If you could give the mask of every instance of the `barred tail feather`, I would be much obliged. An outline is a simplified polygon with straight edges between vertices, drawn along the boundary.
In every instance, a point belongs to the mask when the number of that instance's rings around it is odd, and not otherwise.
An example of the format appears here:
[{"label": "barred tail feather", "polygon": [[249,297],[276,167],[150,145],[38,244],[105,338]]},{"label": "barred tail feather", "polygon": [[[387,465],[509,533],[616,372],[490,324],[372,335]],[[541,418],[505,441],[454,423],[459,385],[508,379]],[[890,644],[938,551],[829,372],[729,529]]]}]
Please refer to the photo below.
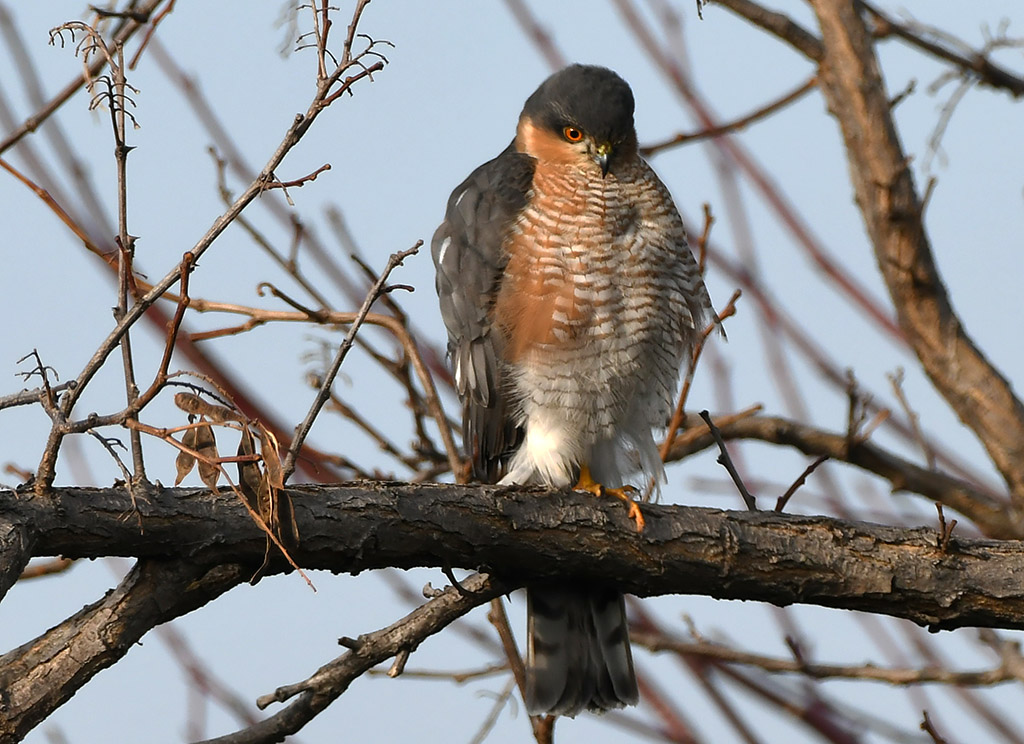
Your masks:
[{"label": "barred tail feather", "polygon": [[602,711],[637,704],[638,691],[630,648],[623,596],[618,591],[593,587],[578,588],[566,585],[528,586],[528,635],[525,701],[530,715],[545,714],[573,716],[585,710]]}]

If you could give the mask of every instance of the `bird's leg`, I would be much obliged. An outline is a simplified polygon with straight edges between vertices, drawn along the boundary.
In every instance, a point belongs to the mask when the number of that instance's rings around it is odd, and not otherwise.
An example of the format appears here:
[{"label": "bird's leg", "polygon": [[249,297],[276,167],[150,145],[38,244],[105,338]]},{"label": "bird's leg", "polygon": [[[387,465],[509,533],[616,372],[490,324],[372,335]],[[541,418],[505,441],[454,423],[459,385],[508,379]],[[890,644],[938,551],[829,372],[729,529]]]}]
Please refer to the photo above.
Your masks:
[{"label": "bird's leg", "polygon": [[637,532],[641,532],[645,526],[645,522],[637,502],[633,497],[638,492],[636,488],[627,485],[619,488],[607,488],[593,479],[588,465],[584,464],[581,469],[578,481],[573,490],[586,492],[598,497],[606,494],[611,495],[625,502],[628,506],[628,516],[635,521]]}]

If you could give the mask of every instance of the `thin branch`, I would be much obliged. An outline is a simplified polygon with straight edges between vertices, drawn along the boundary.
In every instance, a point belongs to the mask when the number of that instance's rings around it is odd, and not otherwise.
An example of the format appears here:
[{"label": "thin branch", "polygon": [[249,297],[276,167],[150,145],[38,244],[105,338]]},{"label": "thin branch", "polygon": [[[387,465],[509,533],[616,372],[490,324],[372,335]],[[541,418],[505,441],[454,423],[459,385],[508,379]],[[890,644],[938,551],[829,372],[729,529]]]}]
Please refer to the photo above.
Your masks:
[{"label": "thin branch", "polygon": [[102,256],[103,252],[79,224],[47,191],[38,185],[4,159],[0,158],[0,166],[10,173],[36,194],[83,243],[89,251]]},{"label": "thin branch", "polygon": [[[424,402],[440,433],[451,472],[458,473],[461,468],[461,460],[454,438],[451,425],[444,411],[432,376],[417,344],[406,327],[395,317],[368,312],[363,319],[363,323],[379,326],[391,332],[399,342],[413,368],[423,390]],[[204,339],[241,332],[260,324],[272,322],[315,322],[329,325],[353,323],[358,314],[349,312],[321,312],[311,315],[307,313],[269,310],[234,304],[213,302],[198,298],[190,298],[190,307],[199,312],[222,312],[249,316],[250,320],[246,324],[203,334]],[[175,299],[169,292],[166,299]]]},{"label": "thin branch", "polygon": [[753,123],[771,115],[800,99],[817,86],[817,76],[812,76],[806,81],[787,93],[747,115],[734,120],[730,122],[690,133],[679,133],[660,142],[649,144],[641,147],[640,151],[646,158],[681,145],[715,137],[741,130]]},{"label": "thin branch", "polygon": [[805,56],[815,61],[820,60],[824,52],[822,41],[783,13],[772,11],[750,0],[715,0],[715,4],[728,8],[732,12],[785,42]]},{"label": "thin branch", "polygon": [[283,476],[286,483],[295,468],[295,464],[298,453],[320,411],[330,396],[330,390],[343,362],[354,342],[356,334],[369,313],[370,309],[379,296],[387,291],[386,284],[391,272],[409,256],[417,253],[423,241],[418,241],[412,248],[391,255],[385,268],[376,282],[370,290],[351,324],[348,333],[340,346],[330,367],[324,376],[318,393],[304,419],[297,428],[283,464]]},{"label": "thin branch", "polygon": [[[901,23],[871,3],[861,0],[857,0],[857,4],[868,11],[873,17],[875,25],[874,33],[880,37],[894,35],[911,45],[937,58],[950,63],[963,72],[969,74],[979,82],[994,88],[1008,91],[1015,99],[1024,96],[1024,78],[992,62],[986,51],[974,51],[965,54],[948,43],[944,44],[933,32],[928,39],[928,29],[923,29],[912,24]],[[956,45],[970,50],[969,44],[961,42]]]},{"label": "thin branch", "polygon": [[725,467],[741,496],[748,510],[757,512],[756,500],[749,492],[743,482],[729,454],[724,441],[718,428],[712,420],[708,411],[704,410],[699,414],[706,424],[720,451],[718,462]]},{"label": "thin branch", "polygon": [[796,491],[805,483],[807,478],[822,464],[830,458],[826,455],[821,455],[808,465],[798,478],[792,484],[785,493],[781,495],[777,501],[774,511],[778,512],[782,512]]},{"label": "thin branch", "polygon": [[669,651],[728,663],[754,667],[772,673],[786,673],[802,675],[814,679],[856,679],[903,686],[922,684],[940,684],[954,686],[987,687],[1019,680],[1018,672],[1005,664],[990,669],[958,671],[942,667],[902,668],[886,668],[869,663],[850,665],[811,663],[801,659],[787,659],[746,652],[734,647],[704,640],[688,641],[678,640],[658,634],[631,632],[631,641],[636,645],[654,652]]},{"label": "thin branch", "polygon": [[[340,66],[318,85],[317,91],[305,114],[297,115],[288,131],[260,174],[253,180],[225,213],[220,216],[190,251],[195,260],[199,259],[234,219],[254,199],[263,191],[263,185],[272,178],[272,174],[290,151],[301,139],[317,117],[335,97],[332,91],[347,69],[346,65]],[[112,351],[117,347],[128,330],[173,284],[180,276],[176,268],[166,275],[133,305],[101,344],[76,379],[76,386],[63,397],[60,409],[67,415]],[[36,485],[39,490],[43,490],[52,484],[56,460],[62,438],[68,432],[55,425],[51,430],[44,456],[37,471]],[[383,62],[379,62],[344,80],[336,92],[349,90],[354,83],[372,72],[383,68]]]},{"label": "thin branch", "polygon": [[736,290],[725,307],[717,316],[716,321],[710,324],[702,332],[693,350],[690,362],[673,413],[672,417],[660,450],[660,456],[663,462],[668,458],[669,449],[685,419],[685,407],[698,362],[711,332],[720,327],[723,321],[735,314],[736,308],[735,304],[741,295],[741,290]]},{"label": "thin branch", "polygon": [[208,740],[205,744],[254,744],[280,740],[299,730],[344,692],[353,681],[381,662],[405,650],[414,649],[426,638],[436,633],[477,606],[514,588],[484,574],[475,574],[463,582],[469,593],[462,593],[451,587],[390,626],[355,639],[351,650],[320,668],[305,681],[279,688],[272,693],[261,697],[257,702],[260,709],[295,698],[293,702],[281,711],[254,725],[234,733]]},{"label": "thin branch", "polygon": [[927,710],[922,711],[923,719],[920,728],[927,733],[932,740],[934,744],[949,744],[948,740],[941,736],[935,728],[929,717]]},{"label": "thin branch", "polygon": [[[85,69],[85,74],[78,76],[59,93],[31,116],[21,125],[0,142],[0,155],[22,139],[26,135],[34,131],[90,80],[95,79],[107,64],[106,58],[99,56]],[[163,0],[145,0],[136,9],[132,19],[127,19],[113,35],[110,43],[123,45],[140,29],[144,26],[148,17]]]},{"label": "thin branch", "polygon": [[[831,459],[849,463],[887,479],[894,489],[916,493],[943,504],[970,518],[984,534],[994,538],[1017,539],[1024,537],[1024,522],[1018,519],[1015,512],[1007,508],[1007,500],[957,478],[916,465],[870,442],[862,441],[852,447],[846,434],[834,433],[779,417],[757,416],[742,416],[730,421],[718,420],[717,425],[723,439],[753,439],[779,445],[791,446],[809,456],[828,455]],[[709,434],[678,437],[669,454],[669,460],[680,459],[716,444]],[[700,417],[687,417],[686,426],[688,430],[701,425]]]},{"label": "thin branch", "polygon": [[530,38],[541,53],[550,69],[556,70],[566,66],[568,62],[552,39],[551,35],[537,20],[523,0],[505,0],[505,4],[522,31]]}]

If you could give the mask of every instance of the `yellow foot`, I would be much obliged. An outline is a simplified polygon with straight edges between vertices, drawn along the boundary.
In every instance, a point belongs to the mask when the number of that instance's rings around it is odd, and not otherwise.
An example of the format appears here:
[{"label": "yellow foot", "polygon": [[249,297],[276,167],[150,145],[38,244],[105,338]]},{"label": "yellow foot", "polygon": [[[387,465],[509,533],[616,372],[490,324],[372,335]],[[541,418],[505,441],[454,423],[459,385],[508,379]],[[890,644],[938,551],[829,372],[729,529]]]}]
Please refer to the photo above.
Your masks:
[{"label": "yellow foot", "polygon": [[625,502],[628,506],[628,518],[635,520],[637,532],[643,531],[645,522],[638,503],[633,497],[639,491],[631,486],[624,486],[620,488],[607,488],[594,480],[587,465],[583,464],[578,481],[573,490],[586,492],[598,497],[605,495],[611,495]]}]

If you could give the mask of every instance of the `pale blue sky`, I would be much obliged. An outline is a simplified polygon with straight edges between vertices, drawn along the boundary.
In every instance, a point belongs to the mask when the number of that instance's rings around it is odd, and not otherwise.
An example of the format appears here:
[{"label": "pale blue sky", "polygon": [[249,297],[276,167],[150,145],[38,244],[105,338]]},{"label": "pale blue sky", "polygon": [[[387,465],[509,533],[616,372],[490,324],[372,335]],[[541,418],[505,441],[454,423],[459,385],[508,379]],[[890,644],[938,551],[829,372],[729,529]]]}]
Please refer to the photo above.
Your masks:
[{"label": "pale blue sky", "polygon": [[[472,168],[506,147],[523,100],[550,71],[501,2],[371,3],[359,30],[394,43],[388,67],[326,113],[277,174],[292,179],[330,161],[332,170],[290,196],[333,250],[321,211],[340,204],[366,259],[379,269],[388,255],[432,234],[451,190]],[[1020,390],[1024,367],[1020,341],[1024,219],[1024,110],[1003,94],[977,88],[968,93],[942,141],[948,162],[931,165],[938,181],[927,216],[936,259],[957,309],[975,340]],[[376,576],[315,576],[317,595],[293,576],[245,586],[177,624],[205,661],[249,700],[309,674],[339,651],[334,641],[386,625],[408,609]],[[16,360],[35,348],[63,377],[73,377],[111,327],[112,283],[36,197],[6,174],[0,174],[0,224],[4,224],[0,294],[7,316],[0,339],[0,394],[20,389]],[[283,2],[180,3],[157,34],[182,68],[195,76],[251,165],[261,167],[296,113],[305,110],[312,91],[313,53],[278,55],[287,31],[277,24]],[[140,129],[131,133],[129,220],[140,266],[152,279],[166,274],[220,212],[206,132],[149,55],[132,75]],[[907,366],[906,390],[928,428],[972,466],[993,477],[982,450],[933,392],[906,352],[883,338],[836,296],[746,183],[741,188],[764,278],[784,306],[841,366],[853,367],[864,386],[887,395],[886,373]],[[853,200],[837,128],[816,93],[738,136],[801,213],[828,251],[879,299],[886,297]],[[302,741],[469,741],[486,716],[504,677],[467,684],[364,677],[298,738]],[[27,741],[45,742],[48,725],[59,726],[72,744],[107,741],[182,742],[186,705],[180,673],[153,633],[119,665],[101,674]],[[698,22],[692,0],[672,4],[684,18],[686,54],[701,91],[724,120],[743,114],[797,85],[814,71],[805,60],[713,5]],[[624,27],[611,2],[530,3],[568,59],[612,66],[635,88],[640,141],[655,141],[697,125]],[[315,339],[339,340],[321,329],[282,325],[220,342],[214,347],[285,421],[300,421],[312,396],[301,380]],[[125,565],[96,561],[64,576],[17,586],[0,606],[0,648],[18,645],[101,595]],[[916,90],[896,111],[919,184],[927,180],[920,160],[950,86],[933,97],[926,90],[943,68],[893,41],[882,52],[890,94],[917,80]],[[210,299],[272,306],[254,287],[278,273],[239,229],[229,229],[204,257],[192,283],[192,294]],[[771,609],[751,604],[676,596],[648,602],[667,623],[688,612],[702,631],[726,633],[745,647],[786,655]],[[692,145],[652,160],[691,221],[707,200],[719,218],[712,239],[734,256],[735,228],[724,208],[711,145]],[[728,366],[737,407],[762,402],[769,413],[787,413],[764,367],[755,304],[747,298],[716,351]],[[54,0],[44,3],[6,2],[50,94],[81,69],[70,49],[47,46],[47,29],[86,13],[82,3]],[[115,224],[112,145],[106,113],[90,113],[81,94],[59,113]],[[981,44],[980,24],[1011,17],[1010,35],[1024,35],[1020,0],[937,3],[918,0],[896,7]],[[799,607],[793,613],[813,640],[816,659],[854,663],[879,656],[849,613]],[[0,463],[35,468],[48,423],[41,410],[0,411]],[[711,455],[671,469],[665,501],[741,508],[731,491],[701,487],[724,478]],[[915,731],[920,714],[906,696],[879,685],[832,683],[825,694]],[[707,741],[733,741],[705,697],[671,661],[638,653],[640,666],[657,670],[663,687],[685,691],[683,707]],[[356,354],[344,369],[343,392],[351,402],[374,401],[376,420],[405,422],[394,387]],[[438,344],[443,337],[426,249],[393,277],[418,289],[401,300],[421,330]],[[449,632],[422,645],[409,668],[473,668],[493,659]],[[845,427],[846,399],[797,362],[797,380],[818,425],[838,431]],[[807,463],[786,451],[754,445],[742,451],[752,474],[784,489]],[[313,432],[314,443],[390,469],[393,465],[345,424],[325,417]],[[58,481],[109,483],[120,474],[93,440],[80,441],[87,475],[62,459]],[[735,696],[767,741],[814,741],[794,726]],[[586,717],[559,724],[559,741],[621,741],[619,730]],[[113,409],[122,394],[116,363],[83,401],[80,411]],[[22,119],[31,112],[5,47],[0,52],[0,86]],[[986,741],[946,696],[935,695],[954,741]],[[504,713],[488,742],[523,742],[530,736],[524,719]],[[883,505],[889,497],[865,477],[834,468],[852,501],[872,488]],[[718,408],[709,366],[698,373],[691,408]],[[171,482],[173,453],[149,444],[151,477]],[[250,215],[271,239],[287,246],[288,236],[257,202]],[[900,495],[898,507],[921,525],[933,521],[932,505]],[[950,634],[942,639],[952,656],[974,666],[987,662]],[[827,512],[812,478],[794,510]],[[735,287],[713,270],[707,282],[720,307]],[[141,359],[157,359],[161,340],[142,333],[135,346]],[[225,733],[234,725],[221,711],[211,711],[208,734]],[[808,9],[796,0],[774,4],[810,24]],[[996,695],[1024,727],[1014,689]],[[176,420],[168,405],[155,405],[149,416],[162,425]],[[444,583],[439,571],[416,571],[412,584]],[[1020,50],[1000,55],[1006,65],[1024,71]],[[30,140],[46,159],[55,158],[42,134]],[[226,321],[204,317],[191,319],[196,328],[218,327]],[[345,2],[336,29],[339,44],[350,3]],[[521,603],[512,603],[514,626],[521,635]],[[916,457],[881,430],[878,439]],[[409,434],[398,424],[389,430],[401,440]]]}]

